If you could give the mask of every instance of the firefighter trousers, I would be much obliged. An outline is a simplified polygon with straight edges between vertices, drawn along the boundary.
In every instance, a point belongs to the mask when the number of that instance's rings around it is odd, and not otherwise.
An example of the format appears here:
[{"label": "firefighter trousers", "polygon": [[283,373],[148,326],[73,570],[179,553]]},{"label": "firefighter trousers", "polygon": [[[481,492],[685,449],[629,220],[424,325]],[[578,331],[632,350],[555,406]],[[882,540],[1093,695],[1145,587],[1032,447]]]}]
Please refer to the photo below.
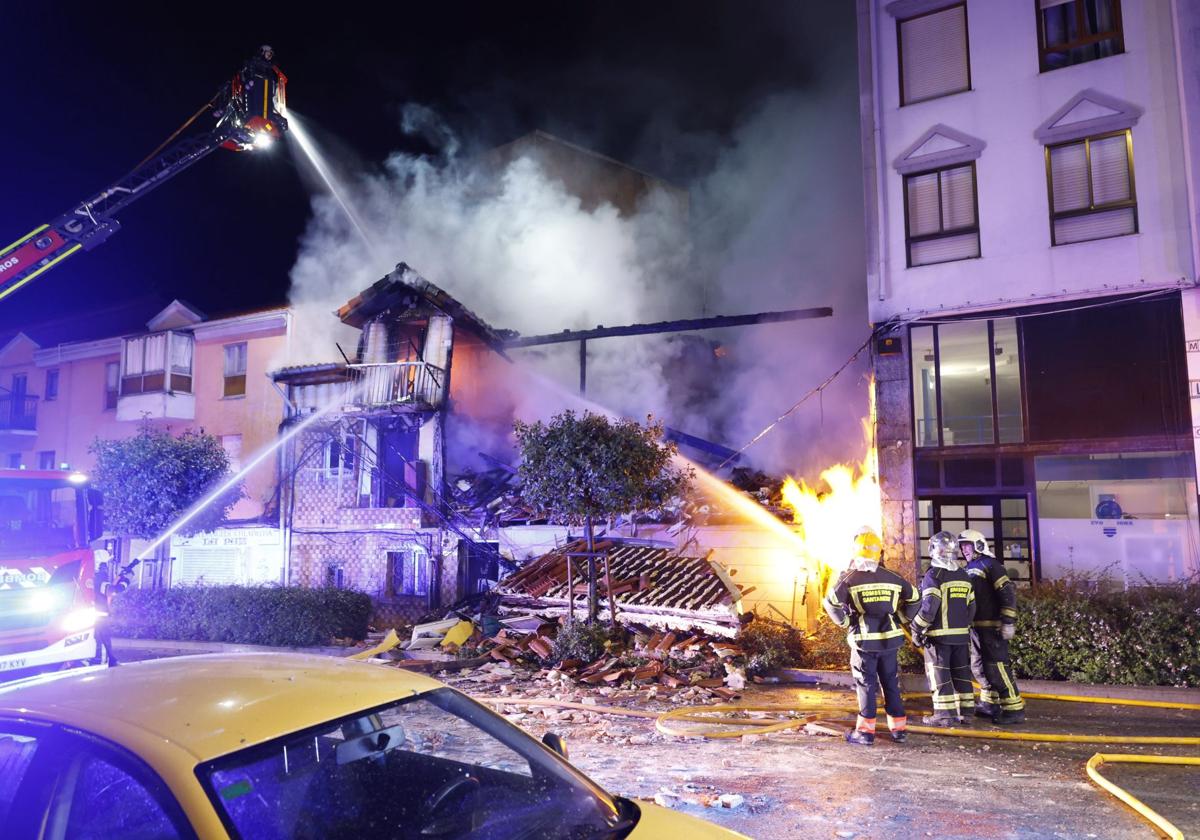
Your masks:
[{"label": "firefighter trousers", "polygon": [[882,687],[890,731],[903,731],[906,727],[906,717],[899,683],[897,649],[882,651],[862,651],[852,647],[850,659],[851,673],[854,681],[859,709],[858,728],[874,733],[878,691]]},{"label": "firefighter trousers", "polygon": [[974,698],[971,676],[969,645],[965,643],[955,644],[943,644],[928,640],[924,648],[925,667],[931,690],[934,712],[949,711],[961,716],[974,710]]},{"label": "firefighter trousers", "polygon": [[1025,703],[1021,697],[1011,670],[1008,641],[1004,639],[999,630],[990,628],[973,628],[971,632],[971,665],[973,674],[980,687],[980,701],[1004,711],[1018,711],[1024,709]]}]

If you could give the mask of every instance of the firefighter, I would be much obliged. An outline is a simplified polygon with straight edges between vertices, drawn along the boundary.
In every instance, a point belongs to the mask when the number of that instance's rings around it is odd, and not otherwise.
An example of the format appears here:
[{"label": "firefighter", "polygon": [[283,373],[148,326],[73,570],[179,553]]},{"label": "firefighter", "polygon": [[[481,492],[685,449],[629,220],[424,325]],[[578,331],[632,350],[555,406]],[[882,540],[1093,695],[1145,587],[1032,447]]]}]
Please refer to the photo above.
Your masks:
[{"label": "firefighter", "polygon": [[1025,721],[1024,703],[1010,669],[1009,642],[1015,634],[1016,610],[1016,587],[1007,575],[1004,565],[993,555],[983,534],[975,530],[965,530],[958,535],[958,547],[973,585],[976,604],[976,611],[971,634],[971,664],[974,675],[980,686],[980,700],[975,709],[976,716],[991,718],[997,724],[1017,724]]},{"label": "firefighter", "polygon": [[112,647],[109,617],[111,612],[113,596],[123,593],[128,589],[130,582],[127,571],[116,564],[116,560],[108,560],[100,563],[97,567],[94,580],[95,606],[99,614],[96,619],[95,634],[98,647],[93,663],[102,664],[101,647],[106,657],[109,667],[119,664]]},{"label": "firefighter", "polygon": [[921,604],[913,620],[913,640],[917,646],[923,648],[927,674],[932,694],[933,714],[922,719],[926,725],[949,726],[964,722],[964,713],[973,710],[974,698],[971,680],[969,644],[971,626],[975,611],[975,598],[970,576],[957,563],[958,550],[955,537],[947,531],[935,533],[929,543],[931,565],[920,585]]},{"label": "firefighter", "polygon": [[882,683],[889,730],[893,741],[900,743],[906,741],[906,717],[898,679],[898,650],[903,643],[902,623],[907,623],[920,602],[914,587],[900,576],[880,566],[882,542],[874,530],[865,526],[855,536],[856,553],[823,602],[826,612],[834,622],[847,631],[847,641],[851,649],[850,662],[859,707],[856,728],[845,736],[848,742],[860,745],[873,745],[876,725],[877,693]]}]

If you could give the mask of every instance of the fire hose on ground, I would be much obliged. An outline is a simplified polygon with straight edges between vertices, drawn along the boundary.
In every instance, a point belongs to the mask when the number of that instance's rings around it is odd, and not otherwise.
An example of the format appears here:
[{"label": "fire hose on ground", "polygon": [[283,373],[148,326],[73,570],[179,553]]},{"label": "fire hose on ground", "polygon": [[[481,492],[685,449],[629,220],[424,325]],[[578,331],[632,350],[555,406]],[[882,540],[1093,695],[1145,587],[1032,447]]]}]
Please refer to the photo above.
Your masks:
[{"label": "fire hose on ground", "polygon": [[[669,736],[726,739],[791,730],[835,716],[855,713],[852,702],[826,703],[809,707],[790,707],[774,705],[707,705],[685,706],[662,713],[541,698],[477,698],[489,704],[552,707],[586,711],[598,714],[654,719],[657,732]],[[1124,736],[982,730],[909,725],[906,731],[929,735],[994,740],[1085,744],[1089,743],[1152,746],[1200,746],[1200,737],[1180,736]],[[1154,756],[1125,753],[1096,753],[1086,763],[1086,774],[1096,785],[1125,804],[1169,838],[1182,840],[1183,834],[1172,823],[1129,792],[1104,777],[1099,770],[1106,764],[1119,763],[1200,766],[1200,757],[1180,756]],[[1033,693],[1025,693],[1025,698],[1070,702],[1195,711],[1200,711],[1200,704]],[[747,713],[768,713],[793,716],[786,720],[735,717]],[[906,699],[928,697],[924,694],[905,694]]]}]

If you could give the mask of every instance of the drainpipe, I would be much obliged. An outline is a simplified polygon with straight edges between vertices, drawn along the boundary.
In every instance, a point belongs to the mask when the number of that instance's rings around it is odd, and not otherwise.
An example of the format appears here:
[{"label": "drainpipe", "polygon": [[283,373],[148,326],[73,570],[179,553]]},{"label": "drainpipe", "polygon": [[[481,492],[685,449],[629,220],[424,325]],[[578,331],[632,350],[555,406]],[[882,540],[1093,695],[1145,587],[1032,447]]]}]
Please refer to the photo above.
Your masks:
[{"label": "drainpipe", "polygon": [[1195,284],[1200,274],[1200,230],[1198,224],[1197,198],[1193,157],[1193,142],[1190,130],[1190,117],[1187,106],[1184,64],[1184,53],[1180,23],[1179,0],[1172,0],[1171,6],[1177,89],[1180,106],[1181,131],[1184,155],[1185,177],[1192,262],[1191,283]]},{"label": "drainpipe", "polygon": [[879,302],[886,299],[885,287],[887,267],[887,235],[889,214],[887,205],[886,170],[883,151],[881,102],[882,82],[878,51],[879,39],[877,2],[869,0],[870,14],[870,51],[872,88],[874,159],[877,210],[876,249],[878,286],[877,293]]}]

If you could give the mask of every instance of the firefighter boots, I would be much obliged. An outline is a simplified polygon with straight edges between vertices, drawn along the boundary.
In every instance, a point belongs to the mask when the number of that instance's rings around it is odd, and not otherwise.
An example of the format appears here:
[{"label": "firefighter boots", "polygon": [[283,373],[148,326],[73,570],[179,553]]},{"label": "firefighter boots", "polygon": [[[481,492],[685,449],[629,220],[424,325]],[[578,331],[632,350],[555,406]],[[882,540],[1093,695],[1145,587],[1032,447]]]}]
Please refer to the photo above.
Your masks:
[{"label": "firefighter boots", "polygon": [[938,710],[931,715],[927,715],[922,718],[923,725],[931,726],[948,727],[957,725],[962,722],[962,718],[950,711]]},{"label": "firefighter boots", "polygon": [[874,734],[856,729],[847,732],[845,737],[847,742],[853,744],[866,746],[873,745],[875,737]]}]

